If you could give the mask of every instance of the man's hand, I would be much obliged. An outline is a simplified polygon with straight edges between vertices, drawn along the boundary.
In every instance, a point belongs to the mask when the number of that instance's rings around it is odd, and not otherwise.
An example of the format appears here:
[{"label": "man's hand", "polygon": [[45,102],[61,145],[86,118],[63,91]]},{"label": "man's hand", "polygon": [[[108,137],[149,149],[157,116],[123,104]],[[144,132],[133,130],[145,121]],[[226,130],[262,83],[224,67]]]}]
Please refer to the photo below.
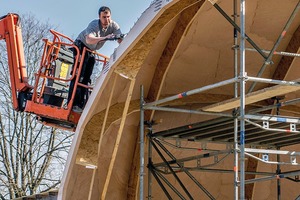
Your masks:
[{"label": "man's hand", "polygon": [[105,40],[114,40],[115,39],[115,35],[113,34],[114,33],[110,34],[106,36],[105,35]]},{"label": "man's hand", "polygon": [[118,44],[119,42],[120,44],[125,36],[125,34],[119,34],[115,35],[113,34],[109,34],[111,35],[107,35],[105,38],[105,40],[117,40]]}]

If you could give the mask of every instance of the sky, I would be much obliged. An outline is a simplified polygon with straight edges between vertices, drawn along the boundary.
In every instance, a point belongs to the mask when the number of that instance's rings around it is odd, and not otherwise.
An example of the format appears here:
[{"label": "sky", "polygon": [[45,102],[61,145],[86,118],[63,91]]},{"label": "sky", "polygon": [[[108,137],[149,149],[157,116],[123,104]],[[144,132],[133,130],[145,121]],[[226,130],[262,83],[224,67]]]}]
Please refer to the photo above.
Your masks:
[{"label": "sky", "polygon": [[[0,17],[5,15],[8,13],[16,13],[20,15],[25,14],[31,14],[43,22],[49,21],[50,24],[58,27],[57,30],[58,31],[74,39],[75,39],[80,32],[87,27],[88,23],[94,19],[98,18],[98,8],[104,5],[110,7],[112,19],[119,24],[123,33],[128,33],[130,29],[138,19],[146,8],[148,8],[153,0],[131,0],[127,1],[119,0],[85,0],[87,1],[79,0],[35,0],[0,0]],[[118,45],[117,41],[107,41],[103,48],[97,51],[107,56],[110,56]]]}]

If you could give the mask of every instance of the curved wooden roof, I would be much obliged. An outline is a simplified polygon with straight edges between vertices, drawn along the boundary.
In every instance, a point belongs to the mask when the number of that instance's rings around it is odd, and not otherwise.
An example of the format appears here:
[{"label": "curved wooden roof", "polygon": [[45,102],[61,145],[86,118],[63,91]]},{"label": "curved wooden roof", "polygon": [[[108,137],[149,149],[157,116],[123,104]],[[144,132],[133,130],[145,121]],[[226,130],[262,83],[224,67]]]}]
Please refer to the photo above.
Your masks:
[{"label": "curved wooden roof", "polygon": [[[110,61],[99,78],[78,125],[69,156],[59,196],[62,199],[99,199],[100,195],[104,199],[135,199],[138,189],[139,155],[139,145],[138,141],[140,117],[140,86],[143,85],[145,101],[150,102],[160,99],[234,78],[234,46],[233,27],[210,1],[198,0],[156,0],[144,12],[124,40],[112,55]],[[299,13],[295,15],[286,32],[282,33],[299,0],[284,1],[280,0],[267,1],[263,0],[246,1],[246,25],[245,30],[249,39],[255,43],[261,50],[271,50],[281,34],[285,34],[276,48],[276,54],[272,56],[272,63],[267,65],[262,75],[263,78],[292,81],[299,79],[300,69],[300,57],[281,56],[278,52],[300,53],[299,47],[300,39],[300,17]],[[208,110],[218,105],[224,105],[226,101],[233,101],[234,93],[233,84],[224,85],[163,104],[178,108],[215,112],[217,110]],[[145,120],[158,120],[163,121],[154,127],[156,132],[217,118],[216,116],[204,115],[193,115],[189,113],[176,113],[150,110],[145,112]],[[270,97],[276,95],[285,96],[284,102],[299,97],[298,89],[289,90],[285,87],[275,90],[271,95],[267,96],[262,91],[271,86],[269,83],[258,83],[252,92],[261,93],[263,97],[258,97],[247,104],[247,110],[255,109],[270,105]],[[263,65],[268,54],[264,51],[263,55],[254,50],[246,50],[246,72],[249,77],[256,77]],[[216,5],[224,11],[230,18],[233,13],[232,1],[219,0]],[[294,104],[282,108],[283,114],[299,117],[299,104]],[[230,113],[235,106],[229,106],[217,112]],[[247,40],[246,47],[250,49],[255,49]],[[247,89],[251,88],[251,82],[247,83]],[[215,188],[212,193],[218,193]],[[158,196],[159,190],[154,192]]]}]

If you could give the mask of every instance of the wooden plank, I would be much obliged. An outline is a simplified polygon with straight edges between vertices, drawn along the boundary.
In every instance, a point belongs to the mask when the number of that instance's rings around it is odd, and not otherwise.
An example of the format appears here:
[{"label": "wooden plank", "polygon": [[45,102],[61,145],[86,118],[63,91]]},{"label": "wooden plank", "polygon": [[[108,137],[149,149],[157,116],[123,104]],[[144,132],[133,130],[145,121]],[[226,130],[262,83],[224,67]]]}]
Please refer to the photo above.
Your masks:
[{"label": "wooden plank", "polygon": [[128,112],[129,107],[135,83],[135,79],[131,79],[133,80],[130,80],[130,86],[128,92],[127,97],[120,124],[117,137],[115,143],[111,161],[109,167],[105,182],[101,197],[101,199],[106,199],[106,196],[108,188],[111,178],[112,173],[116,158],[120,143],[123,131],[123,130]]},{"label": "wooden plank", "polygon": [[[300,86],[288,85],[278,85],[271,87],[260,90],[247,94],[245,100],[245,104],[248,105],[262,100],[271,98],[275,96],[279,96],[300,90]],[[214,112],[221,112],[235,108],[239,107],[240,105],[240,97],[236,98],[230,99],[229,100],[214,104],[207,106],[202,108],[203,111]],[[300,79],[298,79],[294,81],[299,81]]]},{"label": "wooden plank", "polygon": [[[109,98],[108,104],[106,108],[105,114],[102,126],[100,136],[98,147],[98,157],[99,157],[104,133],[107,120],[107,117],[110,109],[109,109],[111,105],[112,99],[114,92],[116,84],[117,75],[115,74],[114,73],[113,84]],[[92,199],[92,195],[94,183],[95,181],[95,177],[97,173],[97,168],[93,169],[93,174],[92,179],[90,185],[88,200],[90,200]]]}]

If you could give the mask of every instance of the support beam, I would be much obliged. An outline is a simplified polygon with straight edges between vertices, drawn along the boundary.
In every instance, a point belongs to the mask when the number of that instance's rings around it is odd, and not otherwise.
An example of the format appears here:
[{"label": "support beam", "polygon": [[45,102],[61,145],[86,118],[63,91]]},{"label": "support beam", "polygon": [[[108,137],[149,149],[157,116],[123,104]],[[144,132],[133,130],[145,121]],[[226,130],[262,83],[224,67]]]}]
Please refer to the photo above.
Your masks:
[{"label": "support beam", "polygon": [[[115,76],[113,80],[113,84],[109,98],[108,104],[105,111],[105,114],[101,130],[99,142],[98,147],[98,156],[99,158],[102,142],[102,141],[105,129],[108,115],[110,106],[111,106],[111,103],[115,87],[116,83],[117,76],[115,73]],[[92,196],[93,188],[95,180],[95,176],[97,175],[97,168],[96,168],[94,169],[93,170],[93,174],[90,186],[89,195],[88,200],[91,200]]]},{"label": "support beam", "polygon": [[102,192],[101,199],[106,199],[106,196],[108,188],[110,182],[113,169],[113,168],[115,164],[116,156],[119,148],[120,142],[122,136],[123,130],[125,124],[126,118],[128,111],[131,99],[134,86],[135,82],[135,79],[131,80],[130,81],[130,85],[127,97],[123,111],[123,112],[120,125],[118,132],[118,133],[114,147],[111,160],[108,171],[105,181],[104,187]]}]

